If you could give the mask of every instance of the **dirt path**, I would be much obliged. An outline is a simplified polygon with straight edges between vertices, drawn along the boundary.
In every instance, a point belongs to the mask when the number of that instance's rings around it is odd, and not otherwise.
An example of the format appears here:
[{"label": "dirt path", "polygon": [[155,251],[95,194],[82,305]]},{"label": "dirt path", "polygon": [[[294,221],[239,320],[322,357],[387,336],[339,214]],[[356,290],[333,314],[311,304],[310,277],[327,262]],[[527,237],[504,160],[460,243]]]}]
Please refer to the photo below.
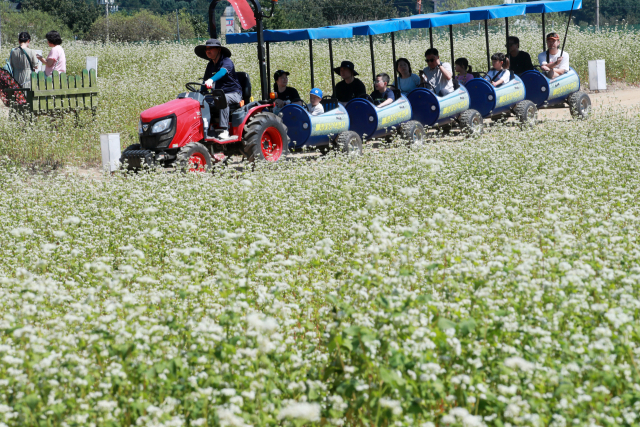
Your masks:
[{"label": "dirt path", "polygon": [[[592,102],[593,112],[594,115],[600,114],[604,108],[614,108],[623,107],[630,108],[636,106],[640,106],[640,87],[627,85],[619,86],[613,85],[611,89],[603,92],[588,92]],[[570,113],[568,108],[560,109],[541,109],[539,112],[539,118],[548,120],[567,120],[571,118]]]}]

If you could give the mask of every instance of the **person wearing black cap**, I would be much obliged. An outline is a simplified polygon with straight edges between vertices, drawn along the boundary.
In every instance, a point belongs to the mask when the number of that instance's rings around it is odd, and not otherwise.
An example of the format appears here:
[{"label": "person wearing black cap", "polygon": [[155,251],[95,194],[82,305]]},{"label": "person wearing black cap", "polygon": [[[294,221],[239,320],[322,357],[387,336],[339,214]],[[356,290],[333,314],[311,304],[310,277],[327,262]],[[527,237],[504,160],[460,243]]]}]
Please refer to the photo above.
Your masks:
[{"label": "person wearing black cap", "polygon": [[291,103],[303,104],[298,92],[295,88],[288,86],[288,80],[289,72],[283,70],[279,70],[274,73],[274,91],[276,95],[274,114],[286,105]]},{"label": "person wearing black cap", "polygon": [[354,64],[349,61],[342,61],[340,67],[336,67],[333,71],[341,76],[343,80],[336,84],[335,87],[333,97],[337,99],[343,105],[347,103],[351,100],[359,96],[366,94],[366,88],[363,82],[354,77],[358,75],[354,68]]},{"label": "person wearing black cap", "polygon": [[[210,89],[215,88],[224,92],[228,104],[233,103],[240,103],[242,100],[242,88],[238,80],[233,62],[230,58],[231,54],[229,49],[221,45],[220,41],[216,39],[210,39],[203,45],[195,46],[194,52],[198,57],[209,60],[203,79],[205,86]],[[221,132],[216,138],[220,140],[229,139],[233,137],[229,135],[228,129],[229,123],[229,107],[220,110],[220,116],[219,125]]]}]

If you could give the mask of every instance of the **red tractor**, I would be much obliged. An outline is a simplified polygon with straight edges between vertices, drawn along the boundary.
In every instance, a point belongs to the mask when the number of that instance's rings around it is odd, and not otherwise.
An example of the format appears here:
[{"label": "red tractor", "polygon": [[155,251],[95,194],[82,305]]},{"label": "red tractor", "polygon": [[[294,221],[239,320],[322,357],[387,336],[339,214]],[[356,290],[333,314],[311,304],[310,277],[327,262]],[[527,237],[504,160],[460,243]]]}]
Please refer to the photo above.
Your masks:
[{"label": "red tractor", "polygon": [[[242,102],[229,105],[229,132],[231,139],[217,140],[216,124],[219,120],[219,110],[227,107],[227,100],[222,90],[208,89],[200,83],[186,83],[187,92],[179,94],[178,98],[146,110],[141,113],[139,128],[140,143],[129,146],[122,154],[121,162],[131,169],[138,169],[146,165],[160,164],[166,166],[175,165],[182,169],[201,171],[233,154],[242,154],[248,161],[265,160],[271,162],[281,161],[287,153],[289,141],[286,127],[281,118],[269,111],[274,105],[268,86],[266,70],[263,29],[262,19],[272,17],[276,0],[272,0],[270,15],[264,15],[258,0],[250,0],[256,21],[262,101],[253,101],[250,80],[247,73],[236,72],[242,91]],[[209,10],[210,37],[216,38],[216,26],[213,12],[218,0],[212,0]]]},{"label": "red tractor", "polygon": [[262,160],[276,162],[284,158],[288,150],[287,128],[280,117],[268,111],[274,104],[270,101],[252,101],[250,80],[247,73],[237,72],[238,77],[243,89],[243,100],[238,104],[231,104],[229,117],[230,127],[229,132],[234,138],[218,141],[215,126],[218,120],[218,110],[227,107],[227,101],[222,90],[208,90],[206,94],[201,93],[202,84],[196,83],[186,83],[187,92],[179,94],[178,98],[146,110],[141,113],[139,128],[140,143],[130,146],[122,153],[121,162],[127,164],[128,169],[138,169],[146,165],[160,164],[166,166],[176,165],[180,168],[196,171],[202,171],[233,154],[241,154],[249,161]]}]

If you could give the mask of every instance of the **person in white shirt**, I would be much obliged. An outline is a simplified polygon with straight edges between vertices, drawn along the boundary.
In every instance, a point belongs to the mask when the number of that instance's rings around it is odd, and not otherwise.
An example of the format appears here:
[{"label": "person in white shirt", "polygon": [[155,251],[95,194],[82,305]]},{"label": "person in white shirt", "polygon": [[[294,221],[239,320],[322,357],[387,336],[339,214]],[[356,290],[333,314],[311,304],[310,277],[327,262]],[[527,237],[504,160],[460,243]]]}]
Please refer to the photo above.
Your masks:
[{"label": "person in white shirt", "polygon": [[425,58],[428,66],[421,71],[421,81],[425,83],[432,88],[436,95],[440,96],[444,96],[454,91],[453,80],[453,74],[451,64],[440,62],[438,50],[434,48],[426,49]]},{"label": "person in white shirt", "polygon": [[549,79],[553,79],[569,71],[569,55],[567,51],[560,52],[559,48],[560,42],[558,33],[553,32],[553,33],[548,34],[546,40],[548,49],[538,55],[538,60],[543,72]]},{"label": "person in white shirt", "polygon": [[323,96],[323,92],[318,88],[313,88],[310,92],[310,102],[307,106],[308,112],[313,116],[319,115],[324,113],[324,108],[320,103]]},{"label": "person in white shirt", "polygon": [[511,73],[508,69],[509,61],[505,54],[501,53],[496,53],[491,56],[493,67],[487,74],[485,78],[487,80],[495,87],[497,87],[508,82],[509,82]]}]

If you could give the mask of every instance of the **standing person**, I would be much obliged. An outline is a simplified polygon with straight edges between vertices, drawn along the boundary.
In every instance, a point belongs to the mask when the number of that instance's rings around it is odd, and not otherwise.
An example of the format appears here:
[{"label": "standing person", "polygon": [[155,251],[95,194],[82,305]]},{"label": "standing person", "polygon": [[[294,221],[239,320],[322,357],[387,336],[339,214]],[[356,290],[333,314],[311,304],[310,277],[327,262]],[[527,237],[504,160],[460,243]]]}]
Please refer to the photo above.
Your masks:
[{"label": "standing person", "polygon": [[510,71],[519,76],[523,72],[535,69],[534,68],[530,55],[526,52],[519,50],[519,38],[511,35],[508,39],[507,49],[508,51],[508,58],[510,66]]},{"label": "standing person", "polygon": [[289,72],[283,70],[279,70],[274,73],[274,91],[276,95],[274,113],[276,113],[287,104],[294,103],[301,105],[304,105],[298,93],[297,89],[288,86],[288,80]]},{"label": "standing person", "polygon": [[396,62],[396,69],[400,76],[396,80],[394,83],[395,87],[400,90],[403,95],[407,94],[420,85],[420,77],[412,72],[411,66],[409,61],[405,58],[399,58]]},{"label": "standing person", "polygon": [[444,96],[454,91],[453,80],[453,74],[451,64],[440,62],[438,50],[435,48],[430,48],[425,51],[425,59],[428,65],[428,66],[421,71],[421,80],[430,86],[438,96]]},{"label": "standing person", "polygon": [[509,68],[509,63],[507,57],[502,53],[494,53],[491,57],[493,67],[487,74],[485,78],[487,80],[495,87],[497,87],[503,84],[508,82],[510,79],[510,71],[506,68]]},{"label": "standing person", "polygon": [[458,74],[457,77],[458,82],[462,85],[466,85],[470,80],[474,78],[472,72],[472,68],[469,64],[467,58],[462,57],[455,60],[455,69]]},{"label": "standing person", "polygon": [[19,47],[11,50],[10,57],[10,62],[13,72],[13,79],[23,88],[31,88],[31,73],[37,69],[37,59],[35,51],[29,48],[31,38],[28,32],[21,32],[18,37]]},{"label": "standing person", "polygon": [[347,103],[351,100],[359,96],[366,94],[366,88],[363,82],[355,77],[359,75],[354,68],[354,64],[349,61],[342,61],[341,65],[333,70],[335,73],[340,75],[343,80],[337,83],[335,86],[333,97],[336,98],[343,105]]},{"label": "standing person", "polygon": [[[197,56],[209,61],[206,68],[203,80],[206,88],[210,89],[214,88],[223,91],[227,100],[227,104],[234,103],[240,103],[242,100],[242,88],[237,77],[234,64],[230,58],[231,52],[229,49],[221,45],[220,41],[216,39],[209,39],[204,45],[200,45],[195,47],[194,51]],[[228,131],[229,121],[229,105],[219,111],[219,133],[216,138],[220,140],[232,139]]]},{"label": "standing person", "polygon": [[392,103],[395,99],[395,95],[392,90],[388,88],[388,84],[390,81],[390,77],[385,73],[381,73],[376,76],[376,80],[374,86],[374,90],[370,95],[373,100],[377,108],[382,108]]},{"label": "standing person", "polygon": [[550,79],[553,79],[569,71],[569,55],[567,51],[562,52],[562,56],[560,56],[561,53],[558,48],[560,43],[558,34],[554,32],[548,34],[546,40],[548,49],[538,55],[538,60],[542,69],[544,74]]},{"label": "standing person", "polygon": [[37,57],[45,66],[45,76],[52,76],[53,71],[66,72],[66,57],[63,48],[61,47],[62,41],[60,34],[56,31],[50,31],[45,36],[51,49],[47,58],[45,59],[39,55]]}]

